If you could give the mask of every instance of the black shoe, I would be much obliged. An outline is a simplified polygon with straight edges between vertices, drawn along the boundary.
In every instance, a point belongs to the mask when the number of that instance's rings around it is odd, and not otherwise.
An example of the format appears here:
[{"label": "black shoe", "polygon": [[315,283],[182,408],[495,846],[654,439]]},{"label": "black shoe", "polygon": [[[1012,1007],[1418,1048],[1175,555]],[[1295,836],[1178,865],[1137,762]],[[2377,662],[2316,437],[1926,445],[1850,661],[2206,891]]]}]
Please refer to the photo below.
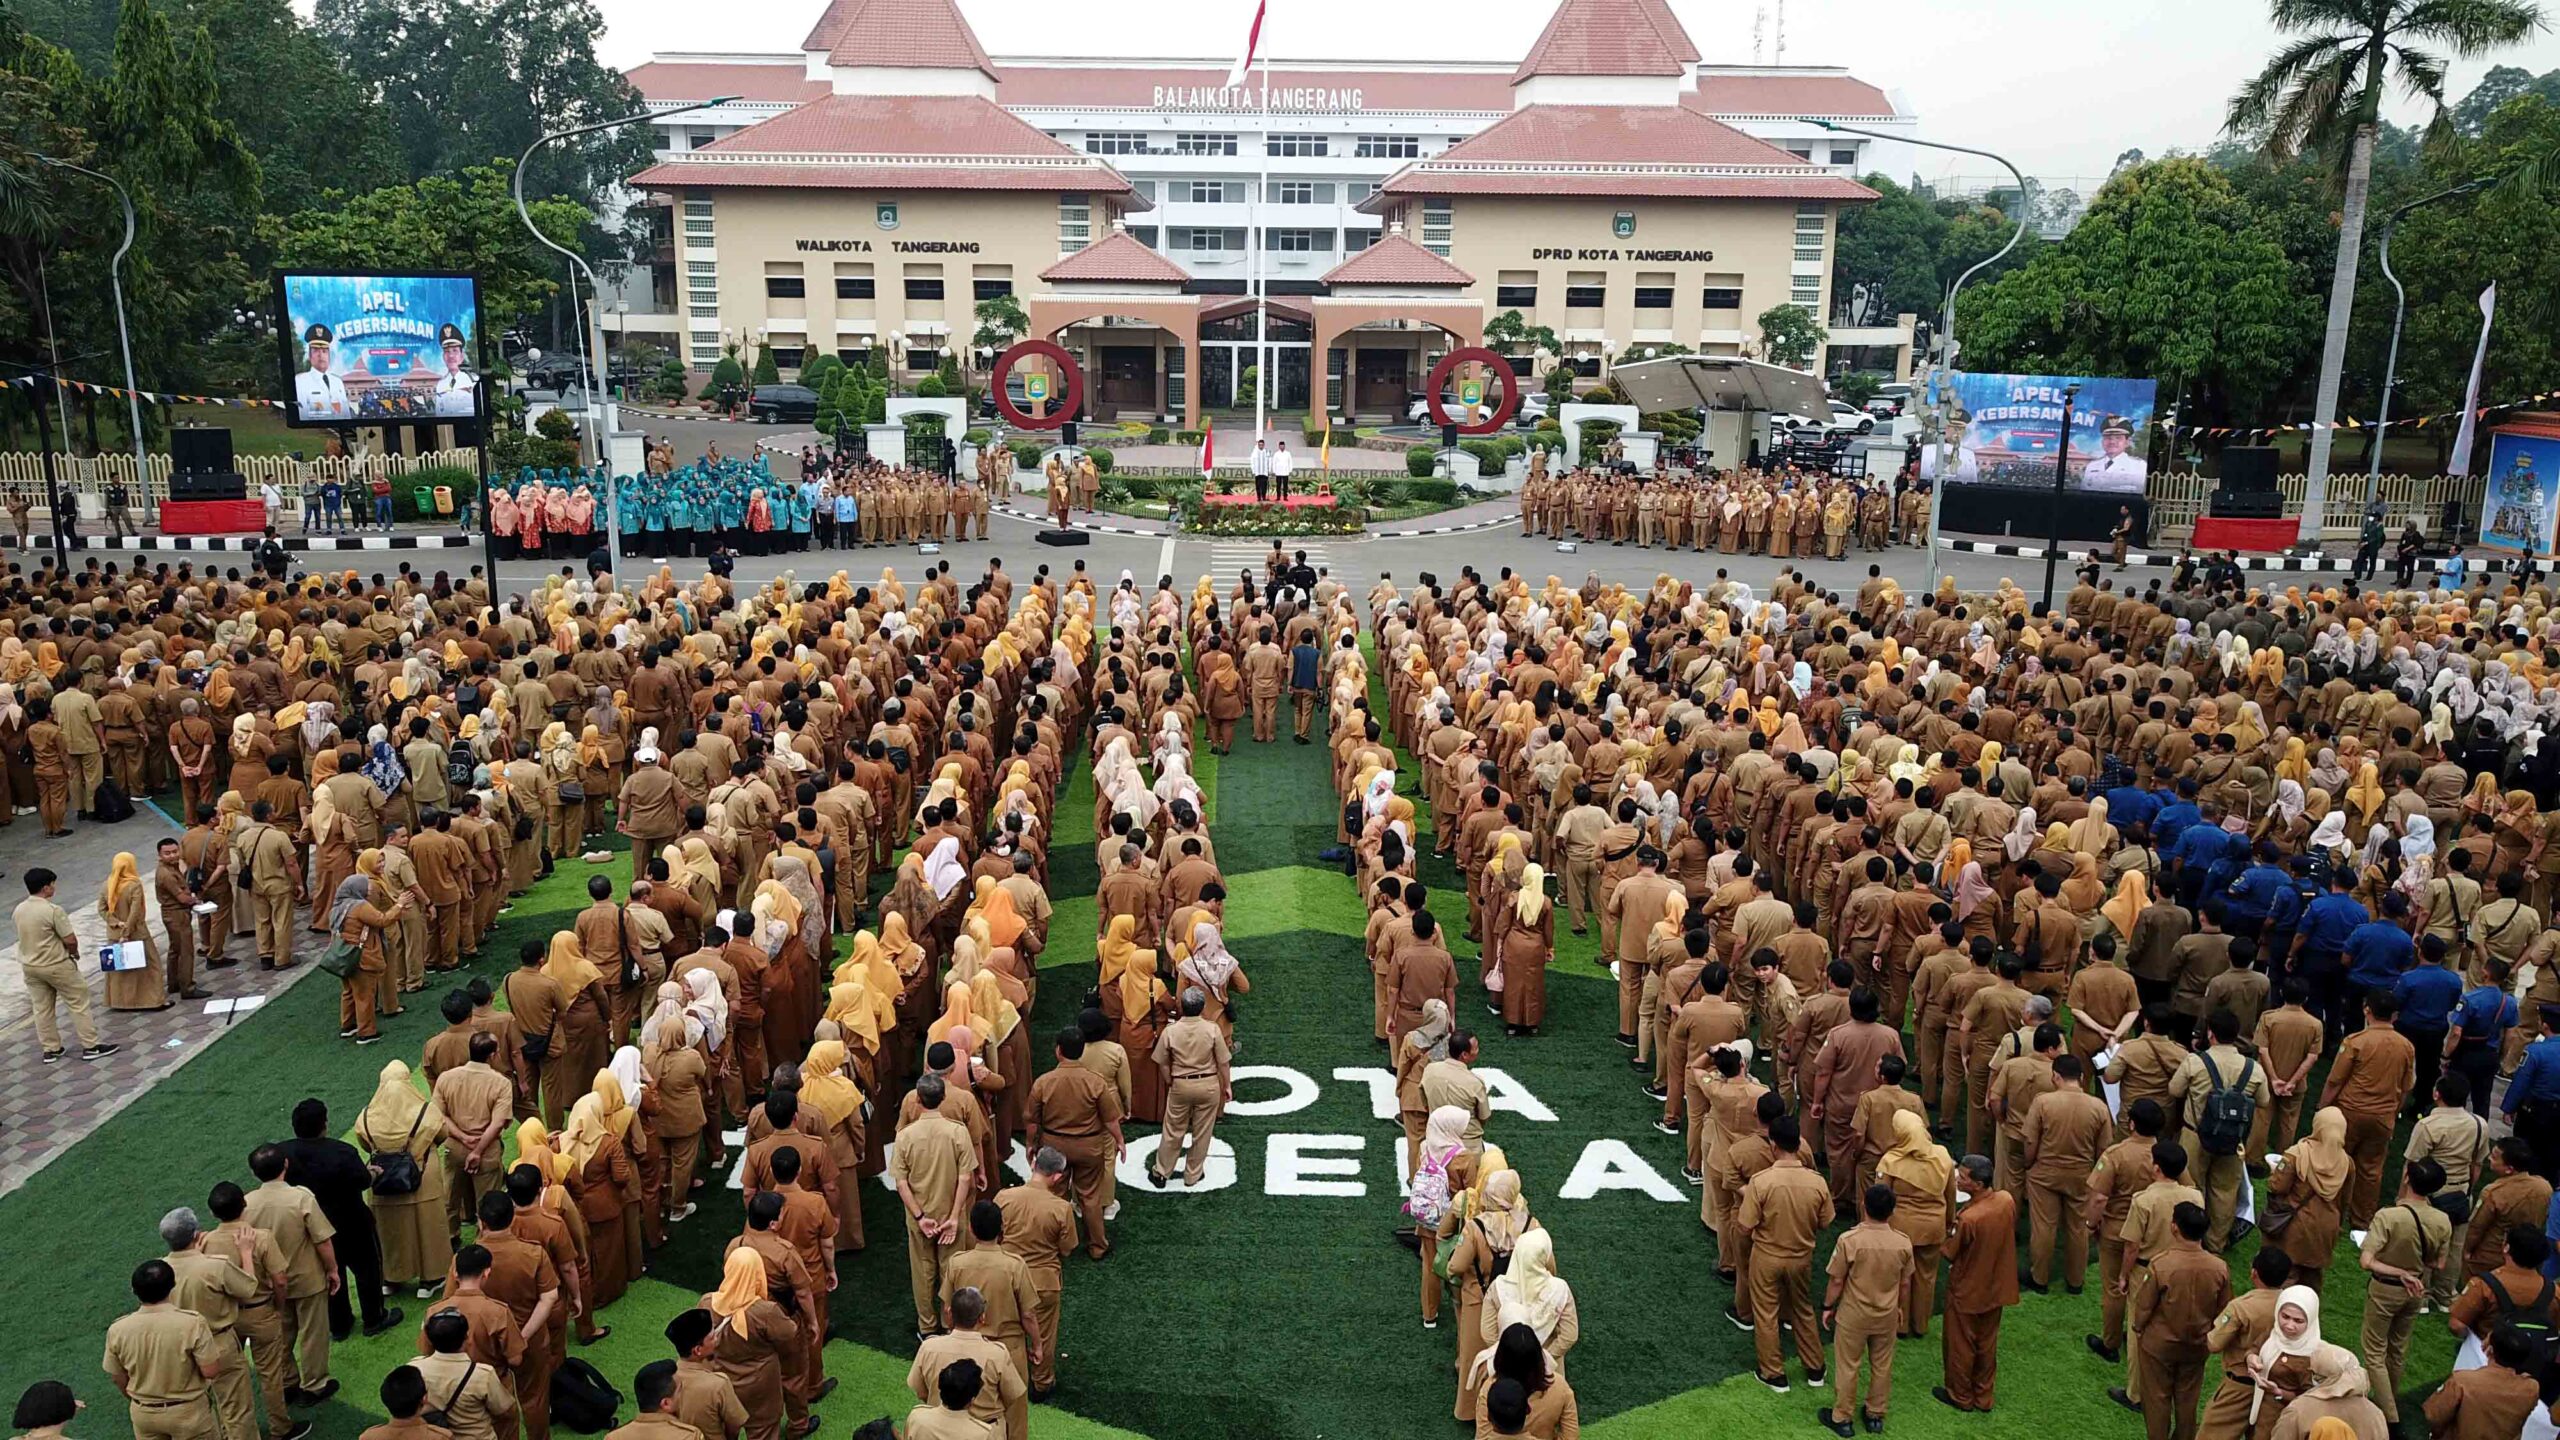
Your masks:
[{"label": "black shoe", "polygon": [[368,1337],[380,1334],[402,1324],[405,1318],[405,1312],[396,1306],[385,1310],[376,1319],[366,1322],[363,1327],[363,1334]]},{"label": "black shoe", "polygon": [[1809,1388],[1819,1387],[1826,1382],[1827,1370],[1809,1370],[1806,1375],[1806,1380]]},{"label": "black shoe", "polygon": [[81,1051],[80,1058],[85,1061],[92,1061],[102,1059],[119,1051],[121,1047],[118,1043],[102,1042],[103,1043],[88,1046]]},{"label": "black shoe", "polygon": [[211,991],[198,986],[190,985],[179,991],[178,998],[187,1001],[195,1001],[213,998]]},{"label": "black shoe", "polygon": [[[1648,1083],[1642,1086],[1642,1090],[1648,1097],[1657,1101],[1667,1101],[1669,1091],[1663,1086]],[[1671,1127],[1663,1126],[1657,1121],[1657,1128],[1665,1128],[1668,1132]]]},{"label": "black shoe", "polygon": [[1855,1436],[1855,1428],[1848,1420],[1835,1417],[1827,1406],[1817,1410],[1815,1418],[1818,1424],[1838,1436],[1846,1437]]},{"label": "black shoe", "polygon": [[49,1065],[58,1063],[65,1059],[67,1055],[66,1051],[57,1049],[43,1052],[40,1056],[40,1064]]},{"label": "black shoe", "polygon": [[1421,1245],[1420,1237],[1416,1231],[1409,1229],[1401,1229],[1395,1232],[1396,1241],[1405,1248],[1419,1252]]},{"label": "black shoe", "polygon": [[2086,1347],[2095,1355],[2111,1364],[2120,1363],[2122,1358],[2121,1350],[2108,1348],[2097,1335],[2086,1335],[2084,1339]]},{"label": "black shoe", "polygon": [[1862,1425],[1867,1434],[1882,1434],[1885,1427],[1885,1419],[1882,1415],[1867,1414],[1862,1416]]},{"label": "black shoe", "polygon": [[2139,1414],[2141,1410],[2140,1403],[2130,1397],[2124,1387],[2110,1387],[2107,1393],[2109,1398],[2126,1409]]},{"label": "black shoe", "polygon": [[2020,1289],[2041,1295],[2050,1294],[2050,1288],[2048,1284],[2036,1282],[2029,1274],[2023,1273],[2018,1278]]},{"label": "black shoe", "polygon": [[1952,1399],[1951,1394],[1944,1385],[1933,1386],[1930,1393],[1932,1397],[1941,1403],[1962,1412],[1969,1411],[1970,1407],[1960,1405]]},{"label": "black shoe", "polygon": [[1682,1132],[1678,1126],[1657,1120],[1652,1126],[1660,1133],[1673,1136],[1679,1136]]},{"label": "black shoe", "polygon": [[1051,1386],[1046,1388],[1032,1387],[1028,1392],[1028,1396],[1032,1403],[1045,1403],[1057,1393],[1057,1386]]},{"label": "black shoe", "polygon": [[307,1440],[314,1430],[314,1423],[306,1419],[293,1422],[277,1436],[275,1440]]},{"label": "black shoe", "polygon": [[1747,1333],[1753,1330],[1753,1322],[1733,1307],[1729,1306],[1724,1310],[1725,1318],[1737,1328]]},{"label": "black shoe", "polygon": [[814,1404],[823,1400],[838,1388],[839,1380],[835,1377],[829,1377],[826,1381],[810,1398],[810,1403]]},{"label": "black shoe", "polygon": [[1759,1376],[1760,1381],[1774,1393],[1785,1394],[1790,1392],[1791,1386],[1782,1372],[1778,1377]]},{"label": "black shoe", "polygon": [[1633,1034],[1620,1033],[1615,1038],[1617,1043],[1626,1048],[1632,1049],[1636,1048],[1637,1042],[1636,1038]]}]

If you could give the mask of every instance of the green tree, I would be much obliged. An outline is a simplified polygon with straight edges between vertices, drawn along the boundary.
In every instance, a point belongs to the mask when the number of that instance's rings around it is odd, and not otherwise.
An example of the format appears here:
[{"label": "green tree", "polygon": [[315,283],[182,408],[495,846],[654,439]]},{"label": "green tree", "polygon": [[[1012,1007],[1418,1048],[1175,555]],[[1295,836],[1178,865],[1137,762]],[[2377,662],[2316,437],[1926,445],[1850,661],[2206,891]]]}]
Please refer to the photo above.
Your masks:
[{"label": "green tree", "polygon": [[670,357],[656,374],[654,388],[656,398],[666,401],[681,401],[688,395],[688,374],[683,362]]},{"label": "green tree", "polygon": [[747,392],[747,372],[738,357],[738,346],[732,342],[725,345],[721,359],[714,364],[704,393],[724,408],[732,408],[743,400]]},{"label": "green tree", "polygon": [[1808,306],[1784,303],[1764,311],[1756,319],[1763,358],[1770,363],[1799,369],[1809,365],[1827,333]]},{"label": "green tree", "polygon": [[800,370],[799,383],[824,396],[829,393],[835,376],[842,373],[845,368],[842,361],[830,352],[814,352],[804,362]]},{"label": "green tree", "polygon": [[774,385],[780,383],[780,372],[770,344],[759,344],[752,372],[753,383],[758,386]]},{"label": "green tree", "polygon": [[1883,382],[1876,374],[1863,371],[1852,371],[1839,375],[1829,386],[1835,397],[1852,406],[1862,407],[1877,394]]},{"label": "green tree", "polygon": [[2541,27],[2540,11],[2528,0],[2271,0],[2271,16],[2278,30],[2295,36],[2229,102],[2224,133],[2254,139],[2273,157],[2313,151],[2333,158],[2340,170],[2341,216],[2322,345],[2303,511],[2303,538],[2315,539],[2324,513],[2328,465],[2361,253],[2383,94],[2390,83],[2429,104],[2438,128],[2451,131],[2445,96],[2446,55],[2468,60],[2523,39]]},{"label": "green tree", "polygon": [[2130,167],[2109,178],[2072,234],[2023,267],[1967,295],[1962,330],[1968,367],[1981,371],[2156,376],[2176,389],[2194,385],[2202,407],[2188,414],[2226,417],[2262,403],[2306,359],[2317,322],[2308,292],[2293,287],[2293,272],[2281,247],[2224,174],[2202,159],[2182,158]]},{"label": "green tree", "polygon": [[1930,202],[1877,173],[1862,181],[1880,196],[1875,204],[1843,209],[1834,248],[1833,294],[1845,300],[1862,293],[1866,299],[1864,317],[1891,317],[1906,311],[1935,320],[1944,295],[1937,254],[1949,231],[1949,218]]},{"label": "green tree", "polygon": [[935,376],[941,383],[943,396],[963,395],[964,388],[957,356],[952,352],[946,350],[937,366]]},{"label": "green tree", "polygon": [[1527,323],[1519,309],[1509,309],[1486,321],[1484,328],[1484,344],[1500,353],[1525,355],[1531,357],[1559,354],[1561,349],[1557,334],[1550,326]]},{"label": "green tree", "polygon": [[[494,334],[528,324],[559,289],[559,259],[528,235],[513,203],[506,164],[470,166],[457,177],[434,177],[345,197],[332,195],[326,205],[261,222],[259,235],[281,265],[395,272],[419,267],[422,257],[432,257],[435,267],[465,271],[479,276],[485,327]],[[556,198],[528,204],[536,225],[553,241],[574,246],[589,216],[582,206]]]},{"label": "green tree", "polygon": [[1546,371],[1543,382],[1543,388],[1552,405],[1560,405],[1571,400],[1575,394],[1576,375],[1571,367],[1560,364]]},{"label": "green tree", "polygon": [[977,301],[973,312],[978,325],[971,341],[974,349],[1003,351],[1030,328],[1028,318],[1017,299],[1010,293]]}]

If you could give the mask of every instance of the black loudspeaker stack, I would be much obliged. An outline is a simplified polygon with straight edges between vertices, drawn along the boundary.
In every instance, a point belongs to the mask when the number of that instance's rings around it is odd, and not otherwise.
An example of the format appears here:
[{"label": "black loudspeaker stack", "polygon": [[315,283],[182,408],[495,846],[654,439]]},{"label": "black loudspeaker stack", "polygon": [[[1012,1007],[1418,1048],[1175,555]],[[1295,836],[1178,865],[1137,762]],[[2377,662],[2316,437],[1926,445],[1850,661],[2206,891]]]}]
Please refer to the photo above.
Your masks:
[{"label": "black loudspeaker stack", "polygon": [[220,427],[181,427],[171,430],[172,471],[168,490],[172,500],[237,500],[247,498],[247,478],[237,471],[231,430]]},{"label": "black loudspeaker stack", "polygon": [[2221,455],[2221,485],[2211,498],[2211,514],[2218,518],[2276,518],[2283,514],[2283,499],[2277,487],[2277,451],[2271,447],[2229,447]]}]

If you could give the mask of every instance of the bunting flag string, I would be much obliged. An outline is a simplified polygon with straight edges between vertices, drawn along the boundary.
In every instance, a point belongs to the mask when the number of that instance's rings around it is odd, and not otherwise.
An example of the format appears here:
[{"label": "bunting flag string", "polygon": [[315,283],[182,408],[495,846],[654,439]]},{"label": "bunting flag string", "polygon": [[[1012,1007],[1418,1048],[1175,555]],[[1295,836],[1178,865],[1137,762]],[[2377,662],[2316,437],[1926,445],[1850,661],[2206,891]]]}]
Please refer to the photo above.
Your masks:
[{"label": "bunting flag string", "polygon": [[[2164,422],[2161,428],[2171,433],[2202,439],[2228,439],[2243,443],[2263,443],[2280,434],[2321,431],[2351,432],[2375,429],[2373,423],[2350,416],[2329,422],[2308,421],[2285,424],[2244,426],[2184,426]],[[2515,410],[2560,400],[2560,391],[2548,391],[2506,402],[2484,404],[2475,411],[2475,418],[2485,420],[2497,412]],[[2463,418],[2465,411],[2458,409],[2413,417],[2391,419],[2388,427],[2421,431],[2432,424],[2457,423]]]},{"label": "bunting flag string", "polygon": [[[264,398],[212,396],[129,390],[124,388],[64,378],[60,383],[68,388],[89,394],[119,398],[132,395],[150,403],[206,405],[225,408],[255,408],[284,409],[283,402]],[[33,388],[46,377],[29,375],[6,378],[5,384],[13,388]]]}]

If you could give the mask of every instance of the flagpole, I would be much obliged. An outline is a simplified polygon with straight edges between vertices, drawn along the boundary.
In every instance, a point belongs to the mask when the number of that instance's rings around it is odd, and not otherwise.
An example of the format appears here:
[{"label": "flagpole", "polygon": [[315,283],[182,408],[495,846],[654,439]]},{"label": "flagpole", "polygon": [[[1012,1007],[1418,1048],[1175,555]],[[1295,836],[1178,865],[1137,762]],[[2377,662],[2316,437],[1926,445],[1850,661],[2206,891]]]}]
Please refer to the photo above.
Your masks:
[{"label": "flagpole", "polygon": [[1267,345],[1267,287],[1266,236],[1261,223],[1261,209],[1269,188],[1271,133],[1269,108],[1268,51],[1259,58],[1262,75],[1260,106],[1262,140],[1259,177],[1248,218],[1254,230],[1251,238],[1252,280],[1256,314],[1256,443],[1265,442],[1268,401],[1273,381]]}]

